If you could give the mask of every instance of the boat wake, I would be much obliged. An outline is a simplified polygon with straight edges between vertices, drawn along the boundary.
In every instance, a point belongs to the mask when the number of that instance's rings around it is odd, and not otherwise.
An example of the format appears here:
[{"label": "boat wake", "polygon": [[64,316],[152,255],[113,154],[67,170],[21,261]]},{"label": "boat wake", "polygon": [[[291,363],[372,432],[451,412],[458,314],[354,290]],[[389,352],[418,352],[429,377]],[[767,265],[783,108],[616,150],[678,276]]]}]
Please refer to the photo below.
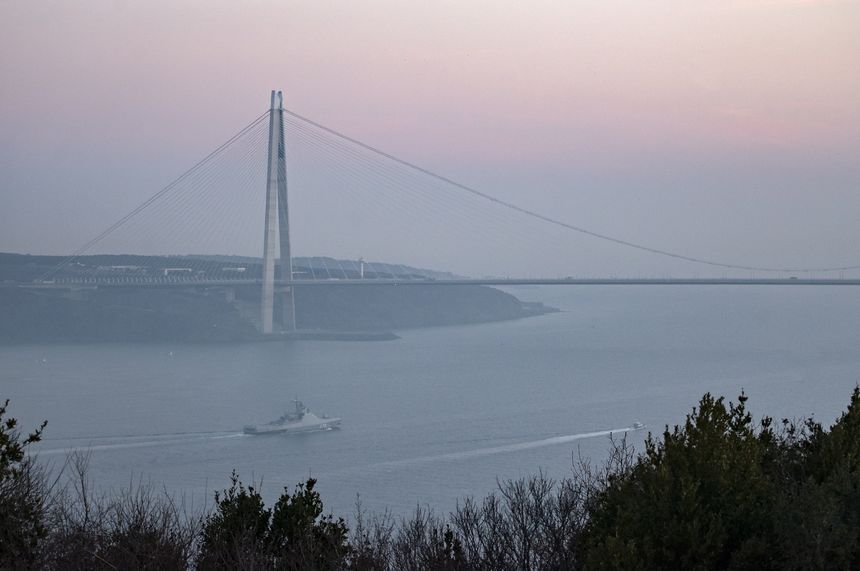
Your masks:
[{"label": "boat wake", "polygon": [[[56,448],[35,450],[34,454],[38,456],[45,456],[61,454],[67,454],[80,451],[86,452],[94,451],[128,449],[189,443],[203,441],[237,438],[246,435],[232,431],[226,432],[184,433],[138,436],[116,437],[99,437],[88,439],[86,445],[74,445]],[[96,444],[95,442],[103,441],[111,441],[101,444]],[[85,438],[75,438],[74,440],[81,441]]]},{"label": "boat wake", "polygon": [[457,452],[385,462],[375,465],[382,468],[397,467],[439,462],[451,462],[465,460],[485,456],[516,452],[563,444],[585,439],[637,431],[636,427],[626,427],[616,429],[558,436],[506,445],[497,446]]},{"label": "boat wake", "polygon": [[[117,450],[192,443],[206,441],[231,439],[245,437],[244,433],[224,432],[178,433],[140,436],[79,438],[69,439],[82,443],[47,449],[35,449],[32,454],[39,456],[47,456],[77,452]],[[456,452],[390,461],[373,464],[373,468],[393,468],[440,462],[453,462],[486,456],[517,452],[570,443],[585,439],[637,431],[639,426],[550,437],[536,440]]]}]

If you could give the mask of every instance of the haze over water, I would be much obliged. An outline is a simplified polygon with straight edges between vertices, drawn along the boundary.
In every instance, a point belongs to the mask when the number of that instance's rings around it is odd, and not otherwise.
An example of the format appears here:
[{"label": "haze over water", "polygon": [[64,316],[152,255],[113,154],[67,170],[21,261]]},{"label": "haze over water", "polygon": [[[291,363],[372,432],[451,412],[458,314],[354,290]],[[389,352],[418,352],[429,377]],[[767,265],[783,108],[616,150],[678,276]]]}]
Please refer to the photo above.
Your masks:
[{"label": "haze over water", "polygon": [[[482,495],[494,488],[495,480],[546,471],[555,478],[569,474],[572,453],[600,460],[608,447],[608,436],[591,434],[622,429],[639,420],[653,430],[679,422],[705,391],[735,397],[743,387],[754,415],[797,416],[813,414],[825,424],[835,420],[860,376],[860,292],[854,288],[760,287],[595,287],[520,289],[513,292],[523,299],[544,301],[565,311],[517,321],[403,331],[401,340],[389,342],[310,342],[240,344],[37,345],[0,348],[0,384],[26,429],[46,417],[49,423],[40,458],[59,466],[68,447],[92,449],[91,476],[98,487],[121,487],[138,477],[201,502],[226,484],[234,467],[245,480],[262,479],[266,499],[310,476],[318,477],[326,506],[338,514],[350,514],[358,492],[366,508],[404,514],[421,502],[445,513],[464,495]],[[241,435],[242,424],[275,419],[296,395],[316,412],[343,417],[343,430],[305,435],[256,437]],[[642,431],[628,434],[641,450]]]},{"label": "haze over water", "polygon": [[[93,0],[85,4],[33,0],[3,2],[0,10],[0,251],[65,255],[130,211],[267,108],[271,89],[284,89],[288,107],[324,124],[513,203],[604,234],[688,255],[752,266],[804,268],[857,265],[860,152],[859,3],[842,0],[759,0],[607,2],[603,0],[510,2],[330,2],[257,0],[243,3]],[[710,269],[634,252],[572,234],[544,234],[534,247],[524,248],[512,224],[490,236],[502,245],[493,250],[466,248],[446,217],[442,235],[428,233],[441,219],[428,215],[413,233],[402,231],[389,216],[360,217],[343,203],[349,184],[339,183],[329,164],[313,165],[290,163],[291,182],[316,176],[320,190],[290,184],[296,254],[387,261],[475,275],[694,275]],[[121,253],[201,253],[159,231],[152,243],[134,243]],[[262,231],[256,227],[228,250],[206,251],[259,256]],[[220,231],[232,230],[236,222],[229,216],[218,221]],[[200,215],[193,207],[184,218]]]}]

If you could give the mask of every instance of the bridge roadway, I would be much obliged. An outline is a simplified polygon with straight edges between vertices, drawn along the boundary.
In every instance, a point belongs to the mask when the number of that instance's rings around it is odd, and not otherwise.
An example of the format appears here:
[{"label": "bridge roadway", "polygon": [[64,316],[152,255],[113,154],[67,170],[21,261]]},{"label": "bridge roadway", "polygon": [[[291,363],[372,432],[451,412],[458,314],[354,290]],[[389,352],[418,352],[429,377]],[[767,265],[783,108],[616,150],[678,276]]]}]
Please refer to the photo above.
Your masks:
[{"label": "bridge roadway", "polygon": [[[860,286],[860,279],[814,278],[790,278],[473,278],[434,280],[410,279],[302,279],[289,281],[279,280],[275,282],[275,287],[352,286],[454,286],[472,285],[495,286],[615,286],[622,285],[633,286],[652,285],[711,286],[723,285],[740,286],[766,285],[771,286]],[[31,289],[86,289],[109,288],[200,288],[263,285],[260,279],[232,280],[181,279],[167,280],[138,280],[117,278],[117,279],[81,281],[65,280],[37,283],[1,283],[0,287],[21,287]]]}]

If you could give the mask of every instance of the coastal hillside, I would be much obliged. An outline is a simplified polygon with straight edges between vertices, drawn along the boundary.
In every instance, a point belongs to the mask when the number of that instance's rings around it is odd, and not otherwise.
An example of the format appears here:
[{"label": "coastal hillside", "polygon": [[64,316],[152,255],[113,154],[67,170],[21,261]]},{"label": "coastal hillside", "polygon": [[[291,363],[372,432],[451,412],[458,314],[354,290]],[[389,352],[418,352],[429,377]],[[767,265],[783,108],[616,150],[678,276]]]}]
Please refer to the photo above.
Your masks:
[{"label": "coastal hillside", "polygon": [[[6,255],[0,258],[0,272],[5,278],[0,291],[0,342],[131,341],[249,341],[258,339],[260,288],[255,285],[242,285],[225,288],[136,288],[48,289],[28,288],[25,279],[57,260],[49,257]],[[513,296],[494,288],[479,286],[375,285],[359,286],[320,285],[296,288],[295,296],[297,328],[307,331],[384,331],[431,326],[478,323],[514,319],[545,313],[552,310],[540,304],[522,302]],[[416,274],[422,270],[404,268]]]}]

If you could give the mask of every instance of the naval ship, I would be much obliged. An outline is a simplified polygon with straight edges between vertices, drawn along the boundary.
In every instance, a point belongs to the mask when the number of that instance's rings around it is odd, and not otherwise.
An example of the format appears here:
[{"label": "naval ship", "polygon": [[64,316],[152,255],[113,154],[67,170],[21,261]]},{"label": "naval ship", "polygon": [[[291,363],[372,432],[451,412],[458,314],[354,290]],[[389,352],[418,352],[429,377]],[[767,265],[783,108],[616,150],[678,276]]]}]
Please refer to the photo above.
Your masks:
[{"label": "naval ship", "polygon": [[261,425],[247,425],[243,427],[243,433],[250,434],[294,433],[331,430],[340,427],[341,418],[331,418],[325,415],[319,417],[312,413],[300,400],[294,399],[295,411],[286,413],[276,420]]}]

